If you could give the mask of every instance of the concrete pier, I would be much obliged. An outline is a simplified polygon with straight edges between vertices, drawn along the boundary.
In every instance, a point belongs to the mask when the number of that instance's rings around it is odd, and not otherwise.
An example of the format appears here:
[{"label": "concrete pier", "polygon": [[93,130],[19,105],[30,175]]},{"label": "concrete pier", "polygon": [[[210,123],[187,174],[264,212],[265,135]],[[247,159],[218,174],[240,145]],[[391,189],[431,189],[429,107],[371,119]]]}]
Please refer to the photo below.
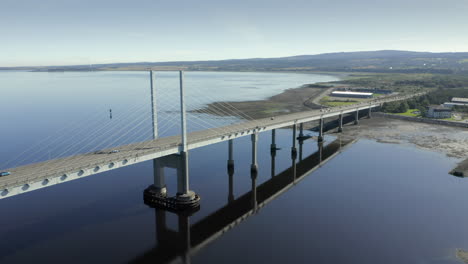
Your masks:
[{"label": "concrete pier", "polygon": [[154,159],[153,161],[153,165],[154,185],[154,190],[163,196],[166,196],[167,192],[167,190],[165,182],[165,178],[164,167],[160,160],[158,159]]},{"label": "concrete pier", "polygon": [[257,171],[251,171],[251,185],[252,193],[251,191],[252,197],[251,196],[252,209],[255,211],[257,211],[258,207],[257,196],[257,186],[256,182],[257,178]]},{"label": "concrete pier", "polygon": [[292,158],[292,166],[291,164],[292,172],[293,182],[295,185],[297,178],[297,165],[296,160],[293,156]]},{"label": "concrete pier", "polygon": [[338,132],[340,132],[340,134],[343,130],[343,114],[340,114],[338,118],[339,125],[338,128]]},{"label": "concrete pier", "polygon": [[251,171],[252,175],[254,172],[255,174],[256,175],[258,171],[257,158],[257,147],[258,135],[259,134],[255,133],[251,135],[252,147],[252,156]]},{"label": "concrete pier", "polygon": [[275,156],[272,152],[271,159],[271,177],[272,179],[275,175],[276,169],[276,154]]},{"label": "concrete pier", "polygon": [[292,137],[292,141],[291,154],[291,158],[292,156],[295,160],[297,156],[296,140],[297,140],[296,138],[297,126],[295,123],[292,127],[292,132],[293,132]]},{"label": "concrete pier", "polygon": [[233,153],[233,140],[229,140],[228,142],[229,147],[228,162],[227,166],[229,179],[229,185],[228,198],[228,202],[232,202],[234,200],[233,185],[234,166]]},{"label": "concrete pier", "polygon": [[298,139],[302,139],[304,138],[303,127],[303,123],[300,123],[299,126],[299,135]]},{"label": "concrete pier", "polygon": [[359,110],[356,110],[355,115],[355,119],[354,124],[357,125],[359,124]]},{"label": "concrete pier", "polygon": [[322,156],[323,146],[323,142],[318,142],[318,149],[319,159],[319,163],[323,162],[322,161]]},{"label": "concrete pier", "polygon": [[298,139],[299,147],[299,160],[302,160],[303,147],[303,143],[305,138],[303,131],[303,123],[300,123],[299,128],[299,135],[297,139]]},{"label": "concrete pier", "polygon": [[318,142],[322,142],[323,140],[323,130],[324,122],[323,118],[320,118],[319,121],[319,131]]},{"label": "concrete pier", "polygon": [[[199,208],[200,197],[190,190],[189,189],[189,177],[188,154],[188,150],[186,124],[186,115],[183,79],[183,72],[179,71],[180,85],[180,96],[181,128],[181,138],[182,144],[178,155],[174,154],[153,160],[154,172],[154,184],[145,189],[144,194],[144,202],[151,206],[172,210],[183,210]],[[167,191],[165,183],[164,171],[164,167],[171,167],[177,169],[177,193],[175,197],[167,197]],[[153,139],[157,139],[157,126],[156,113],[153,82],[153,75],[151,70],[150,75],[151,81],[152,103],[153,135]]]},{"label": "concrete pier", "polygon": [[[295,183],[296,179],[296,165],[297,153],[294,153],[294,155],[291,155],[291,167],[293,170],[293,175],[292,173],[293,177],[293,183]],[[293,148],[295,148],[295,140],[293,143]],[[301,152],[300,154],[302,154]]]},{"label": "concrete pier", "polygon": [[276,142],[276,129],[272,129],[271,137],[271,141],[270,150],[272,154],[272,155],[276,155],[276,149],[277,151]]},{"label": "concrete pier", "polygon": [[299,160],[302,161],[303,159],[303,148],[304,140],[301,138],[300,137],[298,141],[299,147]]},{"label": "concrete pier", "polygon": [[227,164],[228,170],[234,170],[234,166],[233,153],[233,141],[232,139],[228,141],[228,159]]}]

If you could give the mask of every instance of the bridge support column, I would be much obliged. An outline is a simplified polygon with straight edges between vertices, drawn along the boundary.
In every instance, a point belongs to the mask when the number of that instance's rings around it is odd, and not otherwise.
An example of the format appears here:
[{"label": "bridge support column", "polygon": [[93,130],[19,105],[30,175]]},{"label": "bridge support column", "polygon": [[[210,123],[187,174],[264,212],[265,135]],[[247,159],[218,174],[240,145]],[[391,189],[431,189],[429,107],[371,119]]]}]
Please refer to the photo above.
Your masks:
[{"label": "bridge support column", "polygon": [[356,110],[355,115],[355,119],[354,124],[357,125],[359,124],[359,110]]},{"label": "bridge support column", "polygon": [[[188,185],[188,164],[187,153],[181,152],[181,154],[175,154],[159,158],[154,160],[154,174],[155,180],[154,184],[149,186],[144,192],[144,202],[151,207],[175,211],[194,211],[199,209],[199,203],[200,197],[189,190]],[[177,170],[177,195],[174,197],[168,197],[164,177],[164,167],[173,168]]]},{"label": "bridge support column", "polygon": [[272,154],[272,155],[276,155],[276,149],[277,151],[276,142],[276,129],[272,129],[272,136],[271,134],[272,141],[270,146],[270,150]]},{"label": "bridge support column", "polygon": [[271,159],[271,177],[272,179],[275,175],[275,168],[276,158],[276,154],[275,156],[272,152]]},{"label": "bridge support column", "polygon": [[257,195],[257,188],[256,183],[257,175],[257,171],[251,171],[251,177],[252,189],[251,193],[252,193],[251,201],[252,205],[252,208],[255,212],[258,208]]},{"label": "bridge support column", "polygon": [[319,121],[319,131],[318,142],[323,142],[323,131],[324,121],[322,117]]},{"label": "bridge support column", "polygon": [[323,146],[323,142],[318,142],[318,147],[319,159],[319,163],[323,162],[322,161],[322,156]]},{"label": "bridge support column", "polygon": [[272,131],[272,142],[270,147],[271,161],[271,177],[274,177],[275,175],[275,160],[277,148],[276,147],[276,139],[275,141],[276,135],[276,131],[274,128]]},{"label": "bridge support column", "polygon": [[370,106],[368,110],[368,118],[370,119],[372,116],[371,112],[372,114],[372,107]]},{"label": "bridge support column", "polygon": [[235,196],[234,198],[233,186],[233,182],[234,170],[228,170],[229,181],[228,185],[228,203],[234,201]]},{"label": "bridge support column", "polygon": [[295,123],[292,127],[293,134],[292,139],[291,156],[291,157],[295,160],[297,156],[296,139],[297,141],[296,137],[296,134],[297,126]]},{"label": "bridge support column", "polygon": [[184,199],[184,196],[188,196],[195,195],[189,189],[189,181],[188,160],[188,152],[181,151],[180,156],[179,163],[180,161],[180,166],[177,172],[177,197],[183,199]]},{"label": "bridge support column", "polygon": [[153,164],[154,184],[154,190],[163,196],[166,196],[167,192],[167,190],[165,182],[165,178],[164,167],[160,159],[153,159]]},{"label": "bridge support column", "polygon": [[292,175],[293,179],[292,179],[294,184],[296,183],[297,173],[297,167],[296,158],[294,157],[292,157],[292,166],[291,164],[292,171]]},{"label": "bridge support column", "polygon": [[254,175],[254,173],[256,178],[256,176],[258,171],[257,158],[257,145],[258,135],[256,131],[255,133],[251,135],[252,147],[252,158],[251,171],[251,175]]},{"label": "bridge support column", "polygon": [[[291,156],[292,166],[291,166],[293,169],[293,181],[295,184],[296,176],[296,172],[295,174],[296,166],[297,153],[296,146],[296,131],[297,127],[295,123],[293,126],[293,138]],[[299,140],[300,142],[303,140]],[[300,146],[301,148],[303,147],[301,146]],[[299,154],[302,155],[302,153]]]},{"label": "bridge support column", "polygon": [[234,167],[233,152],[233,140],[231,139],[229,140],[228,141],[228,157],[227,166],[229,172],[231,170],[234,171]]},{"label": "bridge support column", "polygon": [[229,178],[229,185],[228,198],[228,202],[230,202],[234,201],[233,186],[234,165],[233,154],[233,140],[229,140],[228,143],[229,147],[228,162],[227,167]]},{"label": "bridge support column", "polygon": [[338,123],[339,121],[338,132],[340,132],[340,134],[343,130],[343,114],[340,114],[339,116]]},{"label": "bridge support column", "polygon": [[303,147],[304,141],[300,136],[298,141],[299,147],[299,160],[302,161],[303,157]]},{"label": "bridge support column", "polygon": [[303,123],[300,123],[299,126],[299,137],[298,139],[300,140],[304,138],[303,129]]}]

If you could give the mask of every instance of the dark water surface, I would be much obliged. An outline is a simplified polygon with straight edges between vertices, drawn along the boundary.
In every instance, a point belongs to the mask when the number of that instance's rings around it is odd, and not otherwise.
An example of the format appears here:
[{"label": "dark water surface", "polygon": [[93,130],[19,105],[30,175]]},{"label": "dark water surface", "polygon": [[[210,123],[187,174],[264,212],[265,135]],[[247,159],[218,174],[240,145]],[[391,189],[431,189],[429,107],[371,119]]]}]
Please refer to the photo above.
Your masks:
[{"label": "dark water surface", "polygon": [[[455,248],[468,249],[468,212],[465,208],[468,200],[468,182],[446,174],[457,162],[441,154],[424,151],[408,146],[385,144],[364,140],[351,143],[319,166],[318,144],[312,140],[305,140],[303,147],[303,161],[296,160],[295,171],[291,167],[291,129],[277,130],[277,144],[280,149],[275,158],[275,171],[272,179],[270,147],[271,134],[267,132],[259,134],[259,174],[253,185],[250,173],[250,137],[234,140],[235,170],[230,187],[227,167],[227,142],[196,149],[190,152],[190,187],[202,197],[200,210],[189,217],[153,209],[143,204],[143,190],[152,183],[152,162],[146,162],[5,199],[0,200],[0,263],[164,263],[168,261],[201,263],[458,263],[454,255]],[[327,136],[322,152],[322,160],[335,153],[340,140],[334,136]],[[176,170],[167,169],[166,177],[170,194],[176,190]],[[22,145],[21,132],[12,141],[1,141],[11,149],[15,144]],[[37,129],[46,132],[45,123]],[[7,116],[3,108],[1,118]],[[303,173],[314,168],[311,173]]]}]

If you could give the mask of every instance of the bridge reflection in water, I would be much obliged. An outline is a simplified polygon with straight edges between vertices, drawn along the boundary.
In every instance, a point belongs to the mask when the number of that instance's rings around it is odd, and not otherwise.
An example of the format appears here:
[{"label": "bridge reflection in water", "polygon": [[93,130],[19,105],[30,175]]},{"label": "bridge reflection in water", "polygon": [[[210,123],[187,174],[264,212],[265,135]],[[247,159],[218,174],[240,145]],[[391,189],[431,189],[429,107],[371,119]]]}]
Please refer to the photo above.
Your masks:
[{"label": "bridge reflection in water", "polygon": [[345,147],[353,143],[354,139],[345,139],[340,137],[324,147],[323,142],[318,143],[318,151],[297,162],[294,150],[291,156],[292,166],[275,176],[275,166],[276,148],[271,150],[272,178],[257,186],[257,175],[256,170],[251,170],[251,180],[252,186],[250,191],[235,199],[233,192],[234,168],[232,159],[228,164],[229,185],[226,205],[194,224],[190,224],[190,217],[194,212],[172,212],[178,215],[178,231],[169,229],[166,224],[166,214],[171,213],[160,209],[155,209],[156,223],[156,236],[157,246],[131,261],[130,263],[190,263],[191,256],[227,231],[239,224],[248,217],[256,213],[261,208],[292,187],[299,181],[303,179],[316,169],[339,153]]}]

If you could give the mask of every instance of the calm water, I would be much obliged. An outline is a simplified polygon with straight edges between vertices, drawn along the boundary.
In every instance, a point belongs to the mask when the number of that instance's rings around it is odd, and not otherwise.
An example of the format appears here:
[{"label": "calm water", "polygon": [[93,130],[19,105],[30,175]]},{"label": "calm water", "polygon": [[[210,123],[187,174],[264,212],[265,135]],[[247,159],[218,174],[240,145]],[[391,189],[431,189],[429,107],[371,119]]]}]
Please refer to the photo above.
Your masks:
[{"label": "calm water", "polygon": [[[163,263],[167,259],[179,255],[178,261],[189,258],[192,263],[257,263],[261,262],[286,263],[458,263],[454,256],[455,248],[468,249],[468,231],[464,226],[468,219],[468,212],[464,210],[467,201],[468,182],[446,174],[457,162],[440,154],[424,151],[408,146],[384,144],[362,139],[350,145],[286,191],[253,213],[247,204],[252,198],[252,183],[250,175],[250,138],[246,137],[234,141],[235,170],[230,187],[227,169],[227,142],[190,151],[191,188],[202,196],[201,209],[188,218],[155,210],[143,204],[142,192],[152,181],[152,163],[146,162],[6,199],[0,201],[0,263]],[[107,120],[108,108],[124,110],[126,105],[133,106],[147,101],[148,91],[146,73],[0,73],[0,88],[2,92],[1,123],[7,127],[1,134],[0,160],[6,159],[10,152],[21,153],[25,146],[55,132],[65,121],[83,120],[82,114],[95,114],[96,109],[102,109],[102,118],[98,113],[97,122]],[[242,93],[223,90],[235,86],[249,87],[249,97],[264,98],[285,89],[316,81],[316,76],[292,74],[237,73],[187,73],[187,80],[207,89],[222,89],[229,100],[242,100]],[[268,190],[289,173],[280,173],[291,166],[291,130],[277,130],[277,145],[282,149],[277,151],[273,181],[271,176],[270,133],[262,133],[259,137],[259,174],[256,181],[258,201],[263,201]],[[229,230],[210,238],[214,230],[223,230],[226,220],[247,212],[253,214]],[[188,221],[191,226],[192,252],[181,247],[188,234],[181,229]],[[303,159],[319,150],[317,144],[307,139],[303,146]],[[168,169],[166,176],[169,192],[173,193],[176,188],[175,171]],[[315,167],[314,159],[297,162],[297,173],[304,166]],[[327,136],[324,151],[332,147],[335,137]],[[167,75],[165,83],[170,87],[175,78]],[[104,100],[106,93],[113,102],[106,104]],[[150,111],[143,110],[136,115]]]}]

